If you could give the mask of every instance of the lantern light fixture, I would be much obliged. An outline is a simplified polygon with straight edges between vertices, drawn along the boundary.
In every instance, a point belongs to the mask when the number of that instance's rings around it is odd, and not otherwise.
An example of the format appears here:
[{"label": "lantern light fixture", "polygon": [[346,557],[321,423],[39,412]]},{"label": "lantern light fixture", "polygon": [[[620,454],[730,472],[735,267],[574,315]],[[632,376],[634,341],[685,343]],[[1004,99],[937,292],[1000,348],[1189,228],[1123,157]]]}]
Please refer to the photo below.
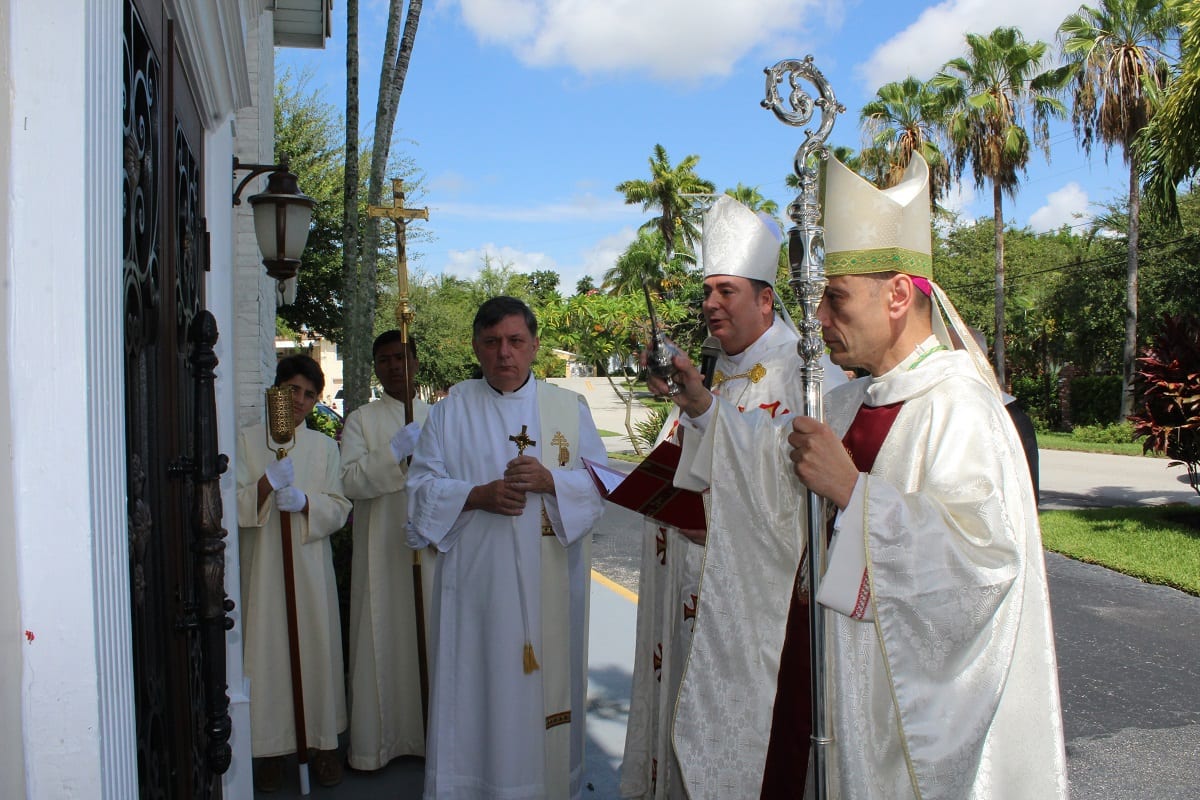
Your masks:
[{"label": "lantern light fixture", "polygon": [[238,171],[248,170],[249,174],[238,183],[233,194],[233,206],[241,205],[241,193],[250,180],[265,173],[269,173],[266,190],[247,199],[253,208],[256,237],[268,275],[282,282],[297,274],[308,236],[315,200],[300,192],[296,175],[289,170],[289,157],[283,156],[278,164],[242,164],[235,156],[233,162],[234,180]]}]

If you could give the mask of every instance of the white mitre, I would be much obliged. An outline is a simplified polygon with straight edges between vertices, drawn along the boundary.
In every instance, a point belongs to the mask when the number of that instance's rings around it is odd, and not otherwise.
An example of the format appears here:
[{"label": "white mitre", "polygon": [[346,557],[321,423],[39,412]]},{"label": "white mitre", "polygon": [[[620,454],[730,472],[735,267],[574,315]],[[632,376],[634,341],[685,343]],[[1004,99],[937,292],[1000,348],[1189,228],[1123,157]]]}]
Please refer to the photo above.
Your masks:
[{"label": "white mitre", "polygon": [[716,275],[732,275],[765,282],[774,287],[776,280],[780,248],[779,235],[755,212],[729,195],[721,195],[705,215],[702,233],[702,248],[705,277]]},{"label": "white mitre", "polygon": [[824,205],[825,272],[828,277],[889,272],[899,272],[914,276],[914,284],[931,297],[931,326],[939,342],[952,349],[960,344],[967,351],[980,378],[999,395],[1000,390],[985,353],[978,345],[945,292],[933,280],[931,213],[928,166],[919,154],[914,153],[900,180],[895,186],[881,190],[835,159],[830,159],[826,175]]},{"label": "white mitre", "polygon": [[920,155],[914,153],[899,183],[891,188],[881,190],[835,159],[829,160],[826,174],[824,212],[825,269],[828,276],[896,271],[932,280],[931,221],[928,166]]}]

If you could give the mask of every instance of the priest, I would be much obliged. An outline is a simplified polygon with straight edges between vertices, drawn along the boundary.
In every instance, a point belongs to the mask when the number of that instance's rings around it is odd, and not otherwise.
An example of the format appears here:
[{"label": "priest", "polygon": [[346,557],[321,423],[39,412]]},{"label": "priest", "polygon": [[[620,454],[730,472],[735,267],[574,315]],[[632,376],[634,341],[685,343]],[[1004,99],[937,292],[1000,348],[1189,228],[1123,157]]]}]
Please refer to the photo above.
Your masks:
[{"label": "priest", "polygon": [[[755,412],[775,419],[798,413],[803,399],[796,332],[789,319],[775,311],[780,242],[777,224],[727,195],[721,195],[705,215],[702,232],[704,299],[701,308],[707,327],[720,346],[707,376],[714,394],[723,397],[740,412]],[[686,798],[671,740],[678,693],[702,599],[700,590],[705,556],[706,530],[678,530],[646,517],[644,524],[632,693],[621,774],[621,796],[641,800]],[[803,544],[799,535],[783,538],[768,557],[793,569],[799,562]],[[658,436],[688,446],[699,442],[699,435],[687,436],[674,411]],[[741,484],[736,474],[740,459],[733,455],[725,464],[730,482]],[[772,683],[753,700],[769,709],[774,695]],[[777,659],[782,640],[762,644],[769,658]],[[845,380],[830,364],[830,387]],[[705,582],[720,581],[721,576],[704,575]],[[730,530],[714,531],[713,536],[730,535]],[[754,770],[752,756],[746,769]]]},{"label": "priest", "polygon": [[[346,496],[354,501],[349,634],[349,730],[348,765],[357,770],[377,770],[401,755],[425,756],[425,742],[417,636],[424,634],[424,625],[418,628],[414,596],[413,553],[406,545],[408,459],[430,407],[414,397],[411,423],[406,424],[406,390],[418,367],[415,341],[409,337],[406,345],[400,331],[393,329],[378,335],[372,346],[374,370],[384,392],[380,399],[354,410],[346,419],[341,441],[341,475]],[[429,573],[424,583],[424,608],[430,605],[433,551],[421,551],[421,568]]]},{"label": "priest", "polygon": [[[834,363],[869,373],[829,394],[826,423],[800,416],[778,429],[749,420],[702,390],[695,367],[678,358],[684,413],[706,431],[698,457],[682,467],[693,480],[708,479],[723,453],[752,451],[762,454],[746,478],[763,486],[759,499],[772,515],[803,504],[800,493],[782,491],[791,472],[824,501],[831,514],[832,544],[816,599],[827,616],[825,659],[834,744],[827,750],[832,798],[901,798],[1066,797],[1067,789],[1060,703],[1043,552],[1029,472],[988,362],[932,276],[927,165],[915,154],[900,184],[882,192],[832,160],[826,182],[825,229],[828,286],[817,314]],[[740,657],[746,624],[788,630],[780,681],[801,692],[808,682],[806,660],[787,655],[808,648],[787,616],[806,615],[807,591],[790,593],[783,603],[773,591],[760,593],[748,616],[736,613],[745,600],[720,601],[706,594],[705,623],[713,622],[724,640],[713,644],[718,669],[689,671],[680,702],[727,735],[694,739],[680,754],[692,799],[723,796],[723,772],[750,720],[734,701],[738,685],[753,678],[753,659]],[[753,547],[715,550],[710,541],[707,568],[743,575],[747,586],[791,586],[794,578],[753,559]],[[807,750],[781,764],[769,761],[761,797],[797,796],[807,764]],[[808,730],[807,714],[774,714],[770,744]],[[754,539],[755,519],[741,519],[747,542]],[[967,347],[955,352],[951,329]]]},{"label": "priest", "polygon": [[535,379],[530,371],[539,346],[536,318],[522,300],[501,296],[484,302],[474,318],[472,344],[484,377],[461,383],[432,408],[416,448],[410,471],[409,545],[437,548],[431,615],[432,686],[424,796],[428,800],[579,798],[582,792],[591,530],[603,511],[602,499],[580,459],[604,462],[607,454],[581,396]]}]

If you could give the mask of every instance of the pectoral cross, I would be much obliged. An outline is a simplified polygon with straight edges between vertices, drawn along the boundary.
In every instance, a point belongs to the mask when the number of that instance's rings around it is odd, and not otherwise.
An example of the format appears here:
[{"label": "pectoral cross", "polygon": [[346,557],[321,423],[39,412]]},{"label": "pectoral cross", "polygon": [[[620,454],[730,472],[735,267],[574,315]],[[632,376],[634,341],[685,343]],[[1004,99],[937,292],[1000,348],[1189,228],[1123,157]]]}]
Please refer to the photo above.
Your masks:
[{"label": "pectoral cross", "polygon": [[526,448],[537,444],[537,441],[531,439],[527,434],[527,425],[522,425],[521,433],[508,436],[509,441],[516,443],[518,451],[518,456],[522,456]]}]

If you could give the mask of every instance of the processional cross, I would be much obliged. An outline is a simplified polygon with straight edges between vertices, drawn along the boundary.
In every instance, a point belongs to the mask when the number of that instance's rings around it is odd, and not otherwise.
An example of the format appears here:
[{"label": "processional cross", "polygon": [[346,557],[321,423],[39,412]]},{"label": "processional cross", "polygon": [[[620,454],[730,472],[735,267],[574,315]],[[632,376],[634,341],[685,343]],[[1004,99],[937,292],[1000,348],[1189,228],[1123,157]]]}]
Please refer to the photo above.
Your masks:
[{"label": "processional cross", "polygon": [[408,280],[406,250],[406,227],[409,220],[416,219],[429,220],[428,208],[412,209],[404,207],[405,197],[402,179],[392,179],[393,201],[391,206],[368,206],[368,216],[373,217],[382,217],[391,219],[396,226],[398,297],[396,311],[396,318],[406,348],[408,339],[408,327],[412,322],[414,315],[409,305]]},{"label": "processional cross", "polygon": [[[391,206],[368,205],[368,216],[390,218],[396,226],[397,273],[398,293],[395,313],[406,366],[404,391],[405,425],[413,422],[414,375],[409,360],[410,327],[415,316],[409,304],[409,295],[406,250],[406,224],[411,219],[429,219],[428,209],[410,209],[404,207],[403,180],[392,179],[393,201]],[[413,595],[418,657],[419,680],[424,724],[428,729],[429,686],[421,550],[412,550]]]},{"label": "processional cross", "polygon": [[521,433],[508,436],[509,441],[516,443],[518,451],[518,456],[522,456],[526,448],[532,446],[536,445],[536,441],[531,439],[527,433],[527,425],[522,425]]}]

